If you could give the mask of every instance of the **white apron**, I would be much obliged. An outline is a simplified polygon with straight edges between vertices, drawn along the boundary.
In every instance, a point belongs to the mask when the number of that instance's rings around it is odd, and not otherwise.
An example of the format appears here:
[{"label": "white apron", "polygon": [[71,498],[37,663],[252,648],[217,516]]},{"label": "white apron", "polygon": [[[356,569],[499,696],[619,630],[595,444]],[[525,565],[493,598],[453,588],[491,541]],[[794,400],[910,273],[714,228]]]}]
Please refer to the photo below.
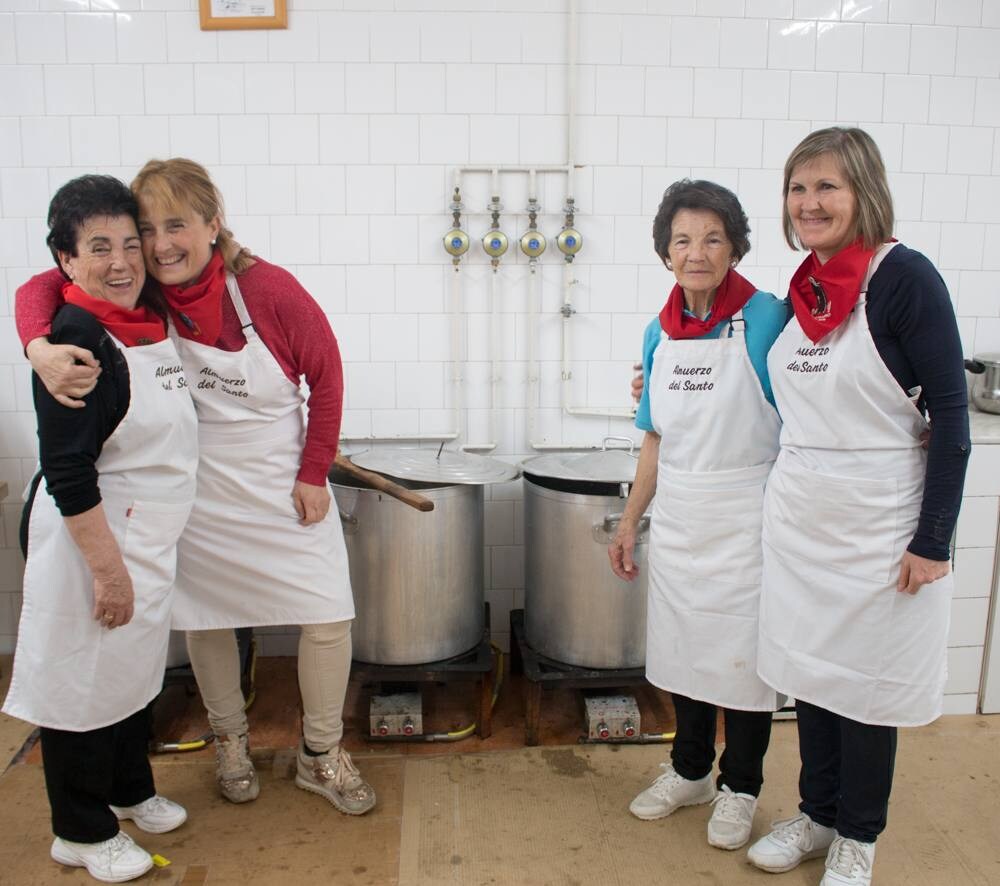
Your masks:
[{"label": "white apron", "polygon": [[161,690],[168,644],[177,542],[194,500],[197,453],[196,416],[177,352],[169,338],[152,346],[120,347],[129,369],[130,400],[127,413],[105,443],[96,463],[104,513],[119,547],[134,588],[134,616],[127,625],[109,630],[93,618],[94,594],[92,575],[49,494],[40,485],[31,508],[23,603],[11,685],[3,709],[5,713],[41,726],[79,732],[101,728],[121,721],[147,705]]},{"label": "white apron", "polygon": [[654,355],[650,384],[651,419],[661,437],[656,490],[650,531],[646,661],[646,678],[657,687],[713,704],[741,710],[776,710],[783,703],[774,690],[759,679],[756,670],[757,622],[761,564],[760,535],[764,485],[778,450],[780,422],[776,410],[767,402],[746,350],[742,320],[738,314],[729,324],[729,337],[673,341],[664,332]]},{"label": "white apron", "polygon": [[227,274],[227,289],[244,329],[247,345],[239,352],[229,352],[177,337],[176,343],[189,379],[198,416],[199,460],[197,501],[178,545],[178,563],[173,628],[189,630],[337,622],[355,617],[346,550],[338,512],[333,507],[322,522],[302,527],[291,498],[304,444],[303,397],[256,333],[234,277]]},{"label": "white apron", "polygon": [[781,451],[769,481],[764,508],[764,587],[761,604],[758,668],[761,677],[785,693],[861,723],[907,727],[925,724],[940,715],[946,672],[945,654],[953,576],[923,586],[914,597],[896,591],[902,556],[917,527],[927,460],[919,438],[928,425],[878,355],[868,327],[864,300],[870,278],[891,247],[889,243],[875,255],[854,311],[839,327],[814,346],[793,318],[772,348],[768,360],[771,381],[783,421]]}]

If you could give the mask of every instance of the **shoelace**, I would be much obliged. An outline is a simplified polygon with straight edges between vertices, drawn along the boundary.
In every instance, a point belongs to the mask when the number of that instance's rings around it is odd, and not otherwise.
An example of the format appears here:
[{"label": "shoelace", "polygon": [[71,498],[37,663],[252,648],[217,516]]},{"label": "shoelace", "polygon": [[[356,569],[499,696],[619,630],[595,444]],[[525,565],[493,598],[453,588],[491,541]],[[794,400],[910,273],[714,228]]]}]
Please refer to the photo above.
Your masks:
[{"label": "shoelace", "polygon": [[857,841],[841,837],[837,837],[831,848],[827,864],[827,868],[845,876],[850,876],[857,872],[858,867],[862,873],[869,873],[872,868],[872,861],[860,846]]},{"label": "shoelace", "polygon": [[133,843],[132,839],[121,830],[116,836],[107,841],[104,848],[108,855],[110,861],[113,862],[120,856],[130,848]]},{"label": "shoelace", "polygon": [[217,741],[217,748],[221,758],[221,766],[226,777],[237,778],[246,776],[247,764],[247,755],[244,750],[243,741],[236,735],[228,737],[226,741]]},{"label": "shoelace", "polygon": [[772,831],[770,835],[772,840],[787,845],[798,843],[808,826],[805,814],[800,814],[792,818],[771,822]]},{"label": "shoelace", "polygon": [[737,796],[728,786],[723,785],[720,791],[712,801],[712,805],[716,807],[713,813],[713,818],[736,824],[740,824],[751,818],[750,811],[750,804],[745,798]]},{"label": "shoelace", "polygon": [[654,795],[660,798],[664,798],[675,787],[683,781],[682,777],[674,770],[671,764],[665,763],[658,764],[664,772],[653,783],[650,789]]},{"label": "shoelace", "polygon": [[155,795],[140,803],[133,807],[139,814],[144,815],[152,813],[153,814],[163,811],[169,802],[165,797],[155,794]]},{"label": "shoelace", "polygon": [[340,747],[338,754],[338,763],[334,779],[334,783],[338,790],[342,791],[352,786],[348,782],[349,777],[356,787],[356,781],[360,779],[360,773],[347,752]]}]

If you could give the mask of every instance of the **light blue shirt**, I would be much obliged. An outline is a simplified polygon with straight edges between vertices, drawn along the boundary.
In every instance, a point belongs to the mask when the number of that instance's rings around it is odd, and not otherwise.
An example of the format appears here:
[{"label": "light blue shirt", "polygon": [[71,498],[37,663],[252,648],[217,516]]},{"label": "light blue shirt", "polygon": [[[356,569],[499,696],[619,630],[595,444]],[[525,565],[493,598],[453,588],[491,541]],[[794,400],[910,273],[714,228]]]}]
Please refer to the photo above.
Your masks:
[{"label": "light blue shirt", "polygon": [[[742,315],[745,322],[745,341],[750,361],[758,377],[765,398],[774,406],[774,401],[767,366],[767,354],[789,319],[788,302],[778,299],[771,293],[756,291],[744,306]],[[644,431],[654,431],[650,413],[649,384],[652,374],[654,353],[661,340],[661,326],[658,315],[649,324],[644,332],[642,361],[645,383],[635,417],[635,426]],[[723,321],[701,338],[719,338],[724,330],[729,334],[730,324]]]}]

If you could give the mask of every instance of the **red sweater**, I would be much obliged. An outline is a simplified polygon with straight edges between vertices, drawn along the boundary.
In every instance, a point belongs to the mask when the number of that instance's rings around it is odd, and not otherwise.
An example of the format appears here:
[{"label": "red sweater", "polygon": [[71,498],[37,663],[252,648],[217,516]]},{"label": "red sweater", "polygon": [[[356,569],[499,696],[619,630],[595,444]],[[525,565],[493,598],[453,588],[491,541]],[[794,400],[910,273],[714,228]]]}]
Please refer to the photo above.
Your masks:
[{"label": "red sweater", "polygon": [[[238,277],[239,287],[258,334],[289,379],[297,386],[303,376],[309,387],[306,439],[297,480],[313,485],[324,485],[337,450],[343,408],[343,373],[338,345],[327,320],[319,306],[291,273],[258,258],[255,265]],[[32,339],[50,334],[52,317],[62,304],[61,288],[66,279],[54,268],[32,278],[16,291],[15,314],[18,333],[24,346]],[[222,333],[214,346],[226,351],[241,350],[246,341],[231,299],[224,297]]]}]

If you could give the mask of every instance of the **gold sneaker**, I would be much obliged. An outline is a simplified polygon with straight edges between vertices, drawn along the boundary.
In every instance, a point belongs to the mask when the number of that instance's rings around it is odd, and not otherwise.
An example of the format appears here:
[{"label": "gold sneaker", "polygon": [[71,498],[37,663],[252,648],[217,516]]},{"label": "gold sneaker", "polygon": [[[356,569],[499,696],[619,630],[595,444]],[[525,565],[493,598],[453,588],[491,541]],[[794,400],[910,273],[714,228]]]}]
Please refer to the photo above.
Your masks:
[{"label": "gold sneaker", "polygon": [[298,787],[324,797],[340,811],[350,815],[361,815],[373,808],[376,802],[375,791],[362,777],[346,751],[338,747],[338,751],[316,756],[306,755],[303,744],[300,744],[297,759],[297,771],[295,782]]},{"label": "gold sneaker", "polygon": [[257,798],[260,787],[256,772],[249,754],[248,734],[232,734],[217,736],[215,741],[217,759],[216,776],[222,796],[233,803],[242,803],[251,801]]}]

